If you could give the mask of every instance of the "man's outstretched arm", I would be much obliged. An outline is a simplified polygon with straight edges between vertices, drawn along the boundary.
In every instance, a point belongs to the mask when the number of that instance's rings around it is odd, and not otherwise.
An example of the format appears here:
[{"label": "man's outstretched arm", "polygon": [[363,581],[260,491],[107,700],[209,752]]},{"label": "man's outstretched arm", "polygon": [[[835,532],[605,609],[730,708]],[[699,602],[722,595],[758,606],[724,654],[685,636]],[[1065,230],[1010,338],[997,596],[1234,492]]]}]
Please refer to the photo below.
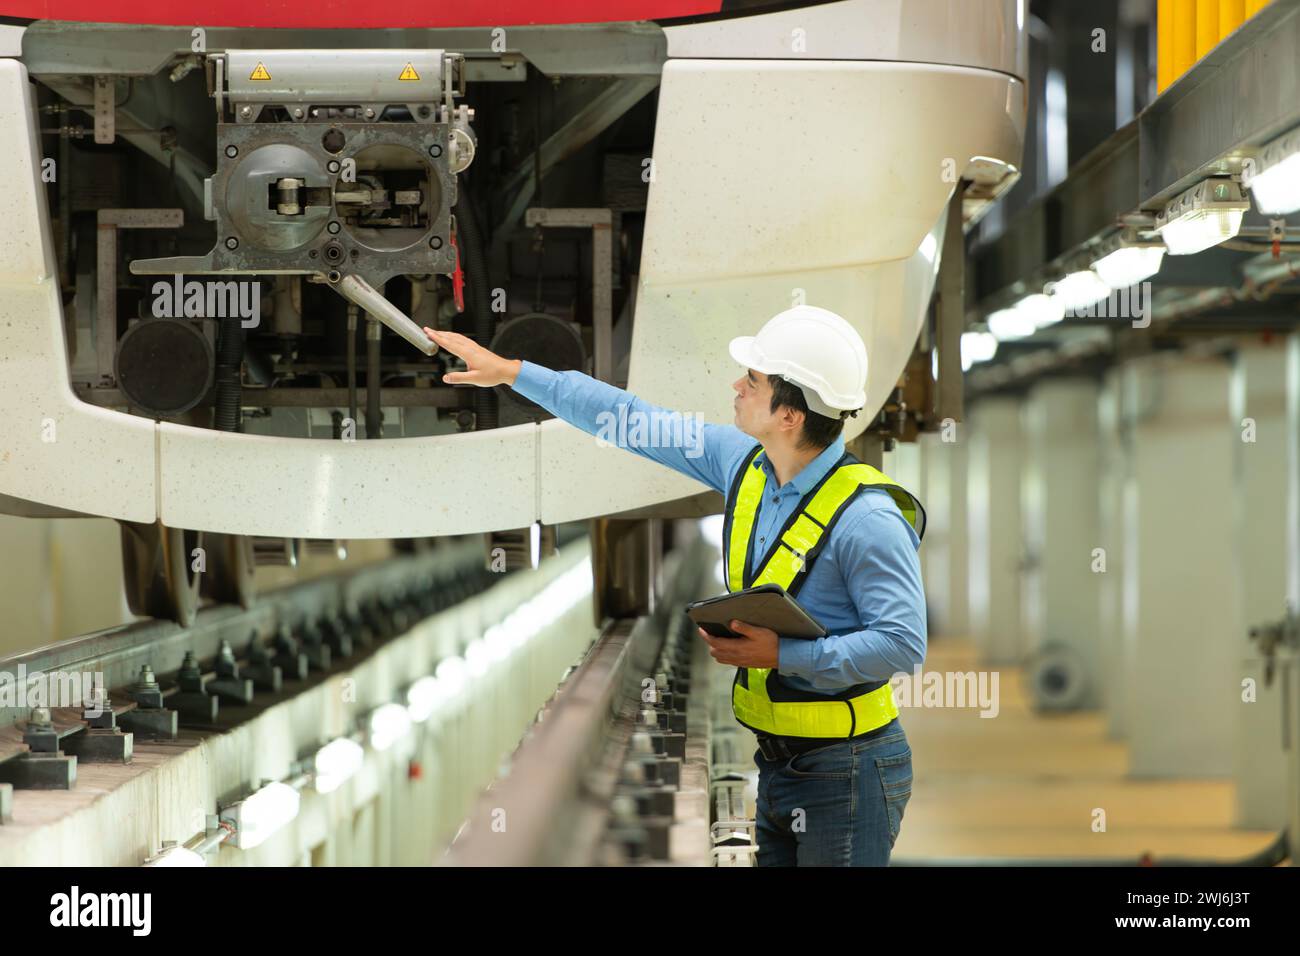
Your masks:
[{"label": "man's outstretched arm", "polygon": [[672,411],[649,403],[632,394],[577,371],[555,371],[525,360],[502,358],[462,335],[424,328],[434,342],[466,361],[467,371],[444,374],[444,382],[474,384],[485,388],[504,383],[556,416],[586,432],[680,472],[724,493],[728,467],[733,458],[756,442],[732,426],[708,424],[694,414]]}]

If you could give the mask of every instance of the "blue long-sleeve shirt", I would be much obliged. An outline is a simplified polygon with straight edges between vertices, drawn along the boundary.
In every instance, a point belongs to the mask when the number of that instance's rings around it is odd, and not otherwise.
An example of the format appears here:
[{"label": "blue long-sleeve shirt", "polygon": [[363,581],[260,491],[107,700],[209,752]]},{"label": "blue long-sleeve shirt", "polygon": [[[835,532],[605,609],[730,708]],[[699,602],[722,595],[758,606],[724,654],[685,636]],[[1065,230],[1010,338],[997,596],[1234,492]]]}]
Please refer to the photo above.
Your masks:
[{"label": "blue long-sleeve shirt", "polygon": [[[856,497],[838,519],[798,593],[799,603],[827,628],[828,636],[812,640],[780,638],[777,670],[784,684],[805,691],[832,693],[860,683],[888,680],[897,672],[911,673],[925,659],[927,626],[924,594],[918,557],[919,538],[887,491],[868,488]],[[578,371],[555,371],[524,360],[513,388],[557,417],[593,435],[689,476],[724,494],[757,441],[734,426],[699,422],[699,418],[667,410]],[[801,501],[844,454],[844,441],[840,437],[782,486],[764,452],[751,464],[766,474],[750,562],[751,573]],[[639,420],[652,426],[629,427]]]}]

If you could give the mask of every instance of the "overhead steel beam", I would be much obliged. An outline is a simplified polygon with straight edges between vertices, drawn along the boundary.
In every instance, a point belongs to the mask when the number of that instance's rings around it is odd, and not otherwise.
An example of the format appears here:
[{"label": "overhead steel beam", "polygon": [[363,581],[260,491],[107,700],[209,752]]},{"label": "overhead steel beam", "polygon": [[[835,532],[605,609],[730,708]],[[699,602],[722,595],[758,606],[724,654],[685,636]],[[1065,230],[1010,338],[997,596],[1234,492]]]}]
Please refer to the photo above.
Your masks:
[{"label": "overhead steel beam", "polygon": [[1239,174],[1242,161],[1281,133],[1300,123],[1300,0],[1275,0],[1226,38],[1141,113],[1073,167],[1065,180],[1011,219],[1002,234],[971,249],[974,287],[971,303],[1016,296],[1032,289],[1054,263],[1110,229],[1154,215],[1173,197],[1206,176]]},{"label": "overhead steel beam", "polygon": [[1300,123],[1300,0],[1274,0],[1216,46],[1138,116],[1141,137],[1140,188],[1144,208],[1162,208],[1168,200],[1207,176],[1239,173],[1241,160],[1281,133]]}]

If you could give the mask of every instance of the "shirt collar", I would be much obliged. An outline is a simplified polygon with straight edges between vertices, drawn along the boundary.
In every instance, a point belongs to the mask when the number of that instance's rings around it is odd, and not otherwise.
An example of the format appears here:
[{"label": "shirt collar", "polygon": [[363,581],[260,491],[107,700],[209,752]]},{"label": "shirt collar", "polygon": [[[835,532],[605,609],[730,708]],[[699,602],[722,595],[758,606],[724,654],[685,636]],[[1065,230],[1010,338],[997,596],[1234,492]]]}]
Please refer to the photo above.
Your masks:
[{"label": "shirt collar", "polygon": [[[845,444],[842,436],[837,439],[804,467],[790,482],[801,498],[820,482],[845,453]],[[752,467],[761,468],[771,477],[775,486],[777,479],[764,450],[760,450],[759,454],[755,457]]]}]

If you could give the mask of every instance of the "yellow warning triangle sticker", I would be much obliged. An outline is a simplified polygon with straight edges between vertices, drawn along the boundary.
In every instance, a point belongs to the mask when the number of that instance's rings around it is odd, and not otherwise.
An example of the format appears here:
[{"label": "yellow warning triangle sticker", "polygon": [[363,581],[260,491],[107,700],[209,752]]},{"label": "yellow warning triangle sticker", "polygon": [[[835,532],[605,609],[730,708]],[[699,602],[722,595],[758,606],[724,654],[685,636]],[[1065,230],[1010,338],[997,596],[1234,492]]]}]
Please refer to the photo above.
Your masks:
[{"label": "yellow warning triangle sticker", "polygon": [[420,78],[412,63],[408,61],[398,78],[400,81],[418,81]]},{"label": "yellow warning triangle sticker", "polygon": [[250,80],[261,81],[268,81],[272,78],[263,63],[259,61],[249,77]]}]

